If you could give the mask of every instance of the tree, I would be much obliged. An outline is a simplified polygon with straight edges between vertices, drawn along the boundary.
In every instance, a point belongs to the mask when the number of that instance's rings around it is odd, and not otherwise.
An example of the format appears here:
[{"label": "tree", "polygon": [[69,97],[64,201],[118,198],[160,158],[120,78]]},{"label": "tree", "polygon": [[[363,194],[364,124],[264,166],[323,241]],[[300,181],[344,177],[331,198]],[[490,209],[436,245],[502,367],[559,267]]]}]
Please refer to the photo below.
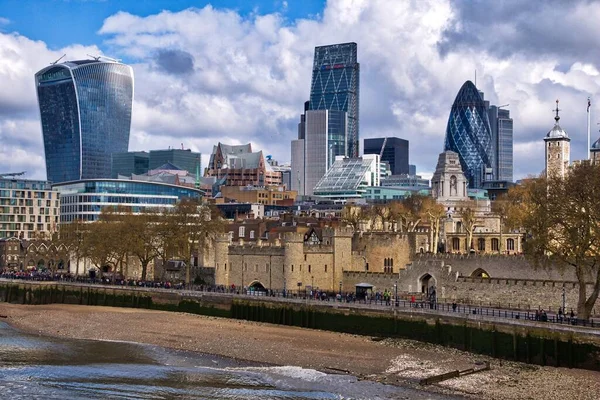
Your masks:
[{"label": "tree", "polygon": [[217,235],[225,230],[225,224],[219,212],[216,208],[203,204],[197,199],[182,199],[174,208],[168,216],[170,221],[167,225],[172,227],[175,233],[175,242],[181,256],[185,257],[186,272],[185,273],[185,281],[186,285],[190,284],[191,261],[196,250],[201,249],[207,249],[210,244],[215,240]]},{"label": "tree", "polygon": [[430,225],[430,242],[432,247],[432,251],[434,254],[437,253],[440,231],[440,226],[442,219],[446,217],[446,212],[444,206],[438,203],[434,198],[430,197],[425,200],[423,204],[424,212],[426,215]]},{"label": "tree", "polygon": [[[573,271],[578,283],[578,298],[577,309],[579,318],[588,319],[600,292],[600,203],[597,198],[600,191],[600,165],[582,163],[571,168],[565,178],[553,177],[528,180],[513,194],[518,200],[522,210],[515,210],[513,217],[519,221],[526,234],[524,249],[525,254],[536,266],[557,267]],[[592,284],[592,291],[588,294],[588,284]]]},{"label": "tree", "polygon": [[468,251],[473,250],[473,234],[478,222],[476,215],[476,210],[477,206],[475,201],[471,200],[466,200],[458,203],[456,209],[457,207],[457,215],[461,218],[462,224],[467,234],[467,239],[466,243],[468,248]]},{"label": "tree", "polygon": [[160,235],[157,228],[161,227],[159,220],[159,213],[144,208],[139,214],[131,215],[127,216],[125,221],[129,231],[130,241],[130,253],[136,257],[139,261],[142,269],[141,274],[141,279],[146,281],[148,265],[157,257],[161,254],[160,248],[161,244]]},{"label": "tree", "polygon": [[342,211],[341,219],[346,225],[351,227],[354,231],[358,230],[361,222],[364,217],[362,208],[360,206],[350,205],[346,205]]},{"label": "tree", "polygon": [[373,205],[373,212],[376,216],[381,222],[382,231],[386,229],[386,224],[390,221],[391,215],[389,206],[384,204]]}]

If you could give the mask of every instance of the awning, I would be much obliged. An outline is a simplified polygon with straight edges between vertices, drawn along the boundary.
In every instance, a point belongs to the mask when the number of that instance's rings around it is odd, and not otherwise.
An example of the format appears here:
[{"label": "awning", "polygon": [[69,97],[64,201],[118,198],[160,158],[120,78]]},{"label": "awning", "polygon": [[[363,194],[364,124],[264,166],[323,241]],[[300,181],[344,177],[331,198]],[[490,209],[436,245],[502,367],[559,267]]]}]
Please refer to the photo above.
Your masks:
[{"label": "awning", "polygon": [[373,285],[366,283],[360,283],[355,285],[356,288],[363,288],[372,289],[373,287]]}]

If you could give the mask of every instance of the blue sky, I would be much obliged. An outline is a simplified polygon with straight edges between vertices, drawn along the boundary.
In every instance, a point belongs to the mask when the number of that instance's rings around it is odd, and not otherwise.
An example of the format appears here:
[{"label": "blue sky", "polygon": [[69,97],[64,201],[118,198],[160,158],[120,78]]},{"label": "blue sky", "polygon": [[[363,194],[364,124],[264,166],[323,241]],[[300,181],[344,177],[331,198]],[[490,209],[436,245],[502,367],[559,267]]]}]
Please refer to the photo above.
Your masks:
[{"label": "blue sky", "polygon": [[[587,155],[586,118],[587,97],[592,97],[592,127],[600,120],[600,53],[589,50],[600,48],[600,1],[448,0],[227,0],[221,1],[135,0],[0,0],[0,171],[28,171],[28,178],[45,178],[44,151],[33,74],[66,53],[65,60],[88,58],[87,54],[102,54],[121,59],[132,66],[136,82],[129,150],[148,150],[183,146],[202,153],[205,161],[218,141],[233,144],[249,143],[282,162],[290,161],[290,142],[297,137],[297,125],[310,91],[314,46],[357,41],[360,67],[360,140],[371,137],[394,136],[410,140],[410,160],[424,176],[431,176],[442,148],[450,109],[459,88],[477,72],[477,86],[493,104],[507,104],[514,122],[514,157],[515,179],[542,172],[545,163],[543,136],[553,127],[555,100],[560,98],[561,125],[571,136],[572,161]],[[592,142],[599,134],[593,128]]]},{"label": "blue sky", "polygon": [[254,13],[262,14],[281,13],[289,22],[301,18],[314,18],[322,12],[325,0],[267,0],[259,1],[237,0],[198,1],[188,0],[14,0],[1,0],[0,5],[0,17],[7,19],[8,23],[0,24],[0,32],[17,32],[32,39],[45,41],[51,49],[62,48],[75,42],[85,45],[97,45],[102,48],[103,37],[97,33],[106,18],[121,11],[144,17],[159,13],[163,10],[174,12],[182,11],[191,7],[202,8],[209,4],[216,8],[231,9],[246,17]]}]

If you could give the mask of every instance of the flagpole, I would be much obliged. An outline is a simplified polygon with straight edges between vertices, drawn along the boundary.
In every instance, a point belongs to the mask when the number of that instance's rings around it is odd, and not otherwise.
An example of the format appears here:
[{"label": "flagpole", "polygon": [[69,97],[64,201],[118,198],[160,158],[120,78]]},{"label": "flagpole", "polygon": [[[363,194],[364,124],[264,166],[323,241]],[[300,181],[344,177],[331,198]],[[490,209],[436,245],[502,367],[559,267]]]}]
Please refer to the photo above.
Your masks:
[{"label": "flagpole", "polygon": [[587,159],[589,160],[591,159],[590,154],[590,140],[591,136],[590,129],[590,110],[591,102],[589,97],[588,96],[587,116]]}]

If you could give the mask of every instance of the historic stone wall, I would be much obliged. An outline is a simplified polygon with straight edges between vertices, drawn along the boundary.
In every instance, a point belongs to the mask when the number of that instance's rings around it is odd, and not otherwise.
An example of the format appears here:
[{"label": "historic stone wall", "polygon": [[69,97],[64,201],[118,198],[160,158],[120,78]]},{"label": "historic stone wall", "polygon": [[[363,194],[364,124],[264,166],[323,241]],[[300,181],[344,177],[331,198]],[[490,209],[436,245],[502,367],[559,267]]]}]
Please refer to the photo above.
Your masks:
[{"label": "historic stone wall", "polygon": [[410,242],[407,234],[388,232],[369,232],[354,235],[352,242],[352,248],[354,255],[351,268],[346,268],[345,271],[365,271],[365,262],[368,262],[368,272],[389,272],[385,268],[387,258],[388,267],[395,272],[404,268],[406,264],[410,262],[410,258],[412,254],[411,249]]}]

